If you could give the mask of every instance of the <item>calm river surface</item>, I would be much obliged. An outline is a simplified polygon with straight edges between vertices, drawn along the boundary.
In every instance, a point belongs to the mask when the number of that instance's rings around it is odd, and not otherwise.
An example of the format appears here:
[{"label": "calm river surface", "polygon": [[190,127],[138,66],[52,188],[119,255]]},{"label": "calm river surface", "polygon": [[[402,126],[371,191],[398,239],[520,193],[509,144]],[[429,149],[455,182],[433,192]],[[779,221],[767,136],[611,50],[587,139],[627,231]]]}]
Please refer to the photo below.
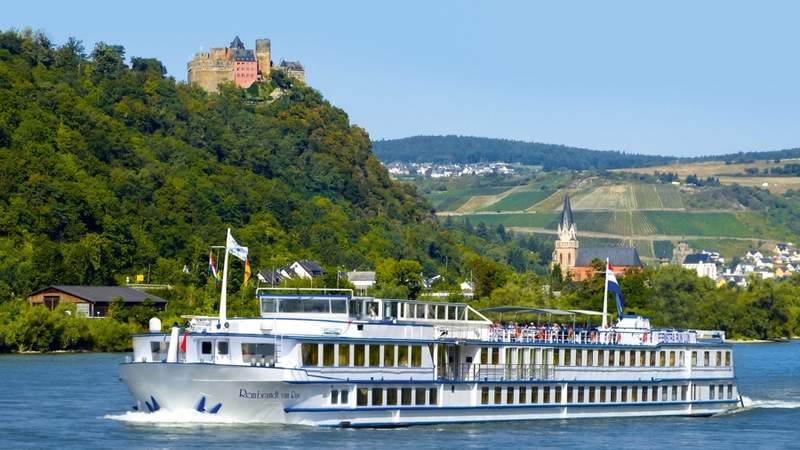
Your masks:
[{"label": "calm river surface", "polygon": [[603,448],[621,449],[650,447],[669,448],[800,448],[800,342],[787,343],[734,345],[734,354],[740,392],[751,400],[752,406],[728,415],[709,418],[664,418],[555,420],[511,423],[416,427],[385,430],[334,430],[295,426],[212,424],[170,424],[146,422],[143,413],[128,413],[132,398],[118,379],[118,364],[125,357],[121,354],[0,355],[0,405],[3,417],[0,421],[0,435],[4,448],[309,448],[369,448],[459,449],[492,447],[501,449],[538,448],[588,449]]}]

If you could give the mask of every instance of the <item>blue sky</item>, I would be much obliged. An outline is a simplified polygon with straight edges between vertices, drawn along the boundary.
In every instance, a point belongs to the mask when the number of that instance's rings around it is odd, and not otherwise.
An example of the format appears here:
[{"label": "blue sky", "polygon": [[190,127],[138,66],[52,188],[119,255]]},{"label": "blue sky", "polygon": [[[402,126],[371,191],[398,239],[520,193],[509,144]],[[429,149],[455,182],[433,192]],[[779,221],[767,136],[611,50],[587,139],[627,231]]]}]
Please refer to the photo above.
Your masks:
[{"label": "blue sky", "polygon": [[124,45],[128,56],[156,57],[166,64],[170,75],[184,81],[186,62],[199,49],[227,45],[237,33],[250,48],[259,36],[272,39],[273,60],[298,59],[306,66],[308,82],[349,113],[352,121],[366,128],[374,139],[424,134],[457,134],[506,138],[645,153],[692,155],[800,147],[800,59],[798,55],[800,2],[680,1],[661,2],[629,1],[542,2],[526,1],[323,1],[239,2],[241,9],[227,10],[224,2],[139,1],[123,2],[13,2],[2,6],[1,29],[30,27],[43,30],[58,44],[71,35],[83,40],[89,51],[97,40]]}]

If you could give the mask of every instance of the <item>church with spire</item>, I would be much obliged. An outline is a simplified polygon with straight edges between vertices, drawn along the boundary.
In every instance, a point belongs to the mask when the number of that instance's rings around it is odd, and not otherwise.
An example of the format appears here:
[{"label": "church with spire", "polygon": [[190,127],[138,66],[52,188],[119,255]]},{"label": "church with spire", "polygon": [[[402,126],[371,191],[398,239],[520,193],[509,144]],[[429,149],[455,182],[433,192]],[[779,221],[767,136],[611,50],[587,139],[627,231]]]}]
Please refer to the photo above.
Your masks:
[{"label": "church with spire", "polygon": [[552,258],[551,266],[560,266],[562,273],[565,277],[569,275],[575,281],[583,281],[593,276],[595,271],[591,261],[597,259],[604,262],[608,259],[613,267],[614,273],[620,276],[632,270],[640,270],[642,266],[636,247],[580,247],[577,235],[577,225],[574,218],[568,193],[565,195],[560,218],[557,227],[557,238]]}]

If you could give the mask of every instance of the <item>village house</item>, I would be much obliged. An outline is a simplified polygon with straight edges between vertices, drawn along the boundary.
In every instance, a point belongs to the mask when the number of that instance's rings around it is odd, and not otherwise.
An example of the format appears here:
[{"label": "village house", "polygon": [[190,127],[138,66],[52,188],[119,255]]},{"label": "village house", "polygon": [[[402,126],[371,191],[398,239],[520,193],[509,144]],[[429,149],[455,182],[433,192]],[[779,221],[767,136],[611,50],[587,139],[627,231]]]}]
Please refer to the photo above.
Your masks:
[{"label": "village house", "polygon": [[369,289],[375,286],[376,282],[376,273],[373,271],[352,271],[346,273],[347,280],[352,284],[359,295],[365,295]]},{"label": "village house", "polygon": [[707,277],[715,281],[718,277],[717,265],[710,253],[696,253],[685,256],[682,266],[687,269],[693,270],[697,273],[698,277]]},{"label": "village house", "polygon": [[131,288],[115,286],[81,286],[53,285],[30,294],[28,300],[31,305],[43,305],[51,311],[61,303],[71,303],[76,305],[78,315],[86,317],[107,317],[110,304],[118,298],[122,300],[124,307],[142,304],[149,299],[155,307],[162,310],[167,305],[167,300],[147,293],[141,290]]}]

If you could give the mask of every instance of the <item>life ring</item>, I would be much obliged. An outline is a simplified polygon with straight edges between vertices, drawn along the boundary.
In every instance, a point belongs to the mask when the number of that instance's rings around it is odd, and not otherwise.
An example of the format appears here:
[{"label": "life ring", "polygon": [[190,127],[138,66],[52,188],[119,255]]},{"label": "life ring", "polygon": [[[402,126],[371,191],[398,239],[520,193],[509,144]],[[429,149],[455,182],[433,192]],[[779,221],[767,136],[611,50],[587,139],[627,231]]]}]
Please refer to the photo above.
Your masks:
[{"label": "life ring", "polygon": [[642,342],[646,344],[647,342],[648,344],[648,332],[644,332],[642,336]]}]

